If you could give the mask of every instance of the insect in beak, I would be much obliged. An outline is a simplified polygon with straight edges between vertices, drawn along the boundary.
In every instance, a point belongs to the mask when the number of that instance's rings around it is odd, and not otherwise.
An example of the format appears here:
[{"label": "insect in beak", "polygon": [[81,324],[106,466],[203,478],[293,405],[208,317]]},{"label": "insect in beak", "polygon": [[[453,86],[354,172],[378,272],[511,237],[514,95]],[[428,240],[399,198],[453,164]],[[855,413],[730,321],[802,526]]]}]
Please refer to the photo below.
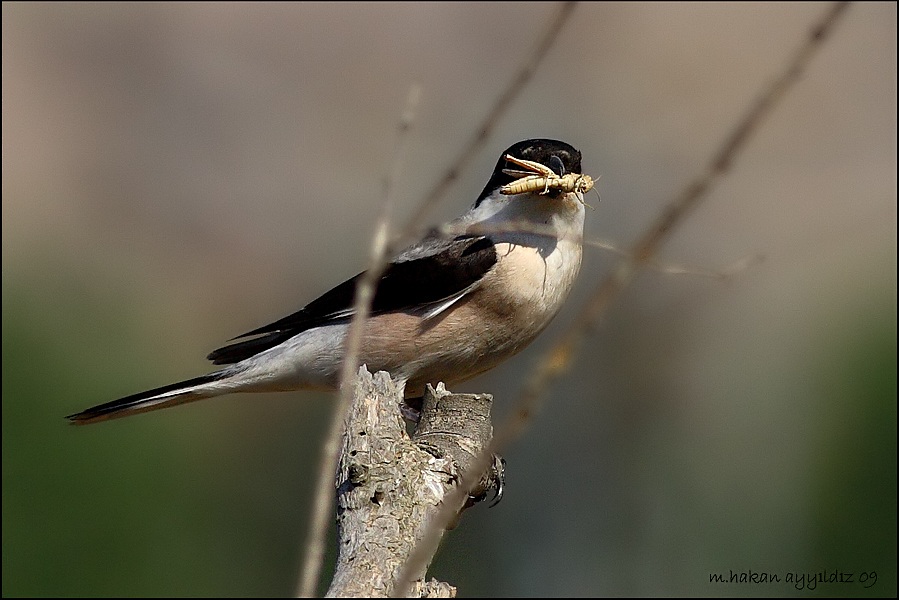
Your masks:
[{"label": "insect in beak", "polygon": [[505,195],[510,195],[536,192],[543,195],[553,192],[560,192],[567,193],[576,192],[581,203],[592,209],[583,199],[583,195],[594,188],[594,179],[588,175],[572,173],[560,175],[547,166],[537,162],[517,158],[509,154],[505,154],[505,160],[523,169],[503,169],[503,173],[518,178],[514,181],[500,188],[500,192]]}]

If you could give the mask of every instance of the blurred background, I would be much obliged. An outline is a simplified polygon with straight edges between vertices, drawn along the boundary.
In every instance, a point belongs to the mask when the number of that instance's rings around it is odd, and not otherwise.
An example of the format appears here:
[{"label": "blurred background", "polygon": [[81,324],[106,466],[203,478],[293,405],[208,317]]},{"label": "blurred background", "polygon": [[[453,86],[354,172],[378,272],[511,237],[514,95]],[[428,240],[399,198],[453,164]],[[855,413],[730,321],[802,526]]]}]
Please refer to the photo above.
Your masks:
[{"label": "blurred background", "polygon": [[[320,446],[334,400],[324,393],[230,396],[85,428],[69,427],[63,416],[121,396],[208,372],[205,354],[240,333],[289,314],[363,267],[409,86],[420,82],[423,93],[394,212],[403,221],[465,144],[558,10],[553,4],[3,4],[2,222],[3,454],[2,592],[4,596],[289,596],[295,588]],[[727,280],[645,271],[590,333],[569,375],[554,388],[530,428],[508,451],[508,488],[502,505],[472,509],[447,537],[430,572],[468,596],[692,595],[705,596],[892,596],[896,595],[897,8],[890,3],[853,5],[806,73],[702,206],[679,228],[659,259],[713,270],[757,252],[766,260]],[[735,122],[798,47],[827,4],[608,4],[579,5],[540,69],[432,217],[432,224],[459,214],[473,202],[503,148],[529,137],[561,138],[583,151],[585,173],[601,177],[586,235],[627,247],[702,168]],[[500,416],[512,406],[539,356],[617,262],[615,254],[591,248],[567,308],[532,347],[492,372],[454,390],[493,393]],[[711,574],[778,574],[779,584],[710,583]],[[854,582],[797,585],[786,578],[852,573]]]}]

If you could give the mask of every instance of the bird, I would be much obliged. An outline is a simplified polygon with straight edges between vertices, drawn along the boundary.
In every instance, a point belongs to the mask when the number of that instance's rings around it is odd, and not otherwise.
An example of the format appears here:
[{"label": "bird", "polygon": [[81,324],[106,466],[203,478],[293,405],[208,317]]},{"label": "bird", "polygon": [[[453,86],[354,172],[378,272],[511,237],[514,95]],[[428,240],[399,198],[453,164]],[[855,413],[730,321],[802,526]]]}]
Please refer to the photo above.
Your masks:
[{"label": "bird", "polygon": [[[467,213],[434,229],[393,257],[377,281],[358,359],[373,372],[385,371],[403,388],[405,399],[422,397],[427,384],[443,382],[447,387],[482,374],[527,347],[558,313],[574,284],[581,265],[585,209],[584,194],[593,187],[593,179],[581,172],[582,153],[567,143],[551,139],[528,139],[510,146],[501,155],[485,187]],[[85,425],[232,393],[338,389],[345,340],[354,311],[354,293],[362,273],[340,284],[292,314],[231,339],[230,343],[210,353],[207,358],[222,368],[211,373],[120,398],[67,416],[73,424]]]}]

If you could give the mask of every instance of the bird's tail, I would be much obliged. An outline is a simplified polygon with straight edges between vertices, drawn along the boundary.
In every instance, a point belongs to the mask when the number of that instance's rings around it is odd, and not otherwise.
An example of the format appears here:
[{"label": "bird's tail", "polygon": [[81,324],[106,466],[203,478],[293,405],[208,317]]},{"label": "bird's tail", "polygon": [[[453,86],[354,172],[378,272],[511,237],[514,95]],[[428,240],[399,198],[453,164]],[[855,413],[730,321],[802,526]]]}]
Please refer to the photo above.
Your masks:
[{"label": "bird's tail", "polygon": [[83,425],[169,407],[229,392],[229,386],[225,381],[230,375],[226,369],[191,379],[135,394],[93,407],[66,417],[74,424]]}]

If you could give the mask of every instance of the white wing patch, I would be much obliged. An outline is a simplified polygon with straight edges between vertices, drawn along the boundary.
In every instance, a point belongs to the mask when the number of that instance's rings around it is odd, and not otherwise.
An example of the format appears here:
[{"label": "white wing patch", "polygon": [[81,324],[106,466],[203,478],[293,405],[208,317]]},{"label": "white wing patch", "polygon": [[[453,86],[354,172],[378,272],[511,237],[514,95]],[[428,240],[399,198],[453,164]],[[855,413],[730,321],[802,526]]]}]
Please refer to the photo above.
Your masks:
[{"label": "white wing patch", "polygon": [[422,316],[423,323],[439,315],[451,307],[460,300],[471,292],[480,284],[480,280],[479,280],[453,295],[440,302],[440,303],[427,310]]}]

